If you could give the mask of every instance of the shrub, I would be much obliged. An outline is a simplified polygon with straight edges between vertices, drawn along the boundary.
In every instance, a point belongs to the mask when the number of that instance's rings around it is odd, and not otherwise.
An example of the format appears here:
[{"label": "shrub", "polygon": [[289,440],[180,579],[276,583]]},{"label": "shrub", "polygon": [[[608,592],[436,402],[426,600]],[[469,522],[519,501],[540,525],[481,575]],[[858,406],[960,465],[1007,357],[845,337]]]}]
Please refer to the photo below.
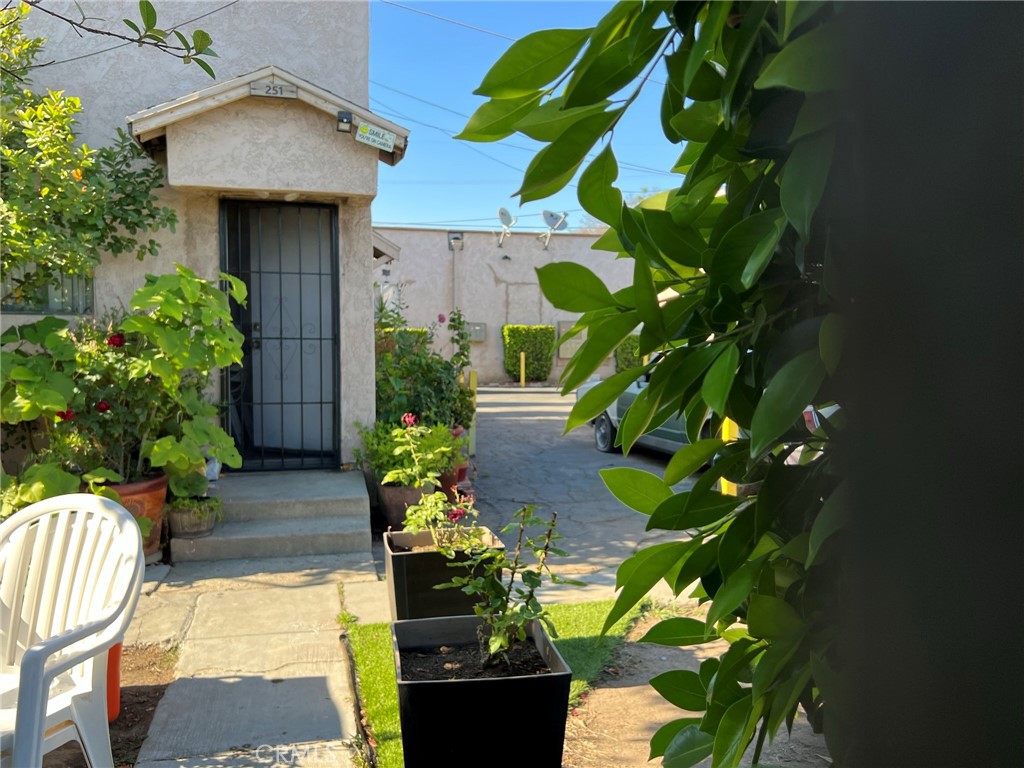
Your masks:
[{"label": "shrub", "polygon": [[504,367],[508,376],[513,379],[519,379],[520,352],[526,352],[526,378],[531,381],[547,381],[553,365],[553,352],[555,340],[555,327],[550,325],[504,325],[502,331],[504,346]]},{"label": "shrub", "polygon": [[639,340],[639,335],[635,334],[626,337],[614,351],[615,365],[615,369],[616,373],[641,365],[641,357],[638,352]]}]

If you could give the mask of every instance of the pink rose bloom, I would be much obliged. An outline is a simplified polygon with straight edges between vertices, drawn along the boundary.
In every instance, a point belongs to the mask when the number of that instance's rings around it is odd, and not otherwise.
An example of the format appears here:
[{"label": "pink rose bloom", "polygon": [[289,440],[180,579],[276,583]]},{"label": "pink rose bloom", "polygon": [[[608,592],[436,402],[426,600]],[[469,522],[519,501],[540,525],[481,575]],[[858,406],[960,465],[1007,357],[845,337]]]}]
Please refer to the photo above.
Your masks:
[{"label": "pink rose bloom", "polygon": [[411,427],[415,425],[417,421],[416,417],[411,413],[405,413],[402,417],[402,423],[407,427]]},{"label": "pink rose bloom", "polygon": [[446,317],[443,313],[438,315],[438,321],[441,325],[442,324],[446,323]]}]

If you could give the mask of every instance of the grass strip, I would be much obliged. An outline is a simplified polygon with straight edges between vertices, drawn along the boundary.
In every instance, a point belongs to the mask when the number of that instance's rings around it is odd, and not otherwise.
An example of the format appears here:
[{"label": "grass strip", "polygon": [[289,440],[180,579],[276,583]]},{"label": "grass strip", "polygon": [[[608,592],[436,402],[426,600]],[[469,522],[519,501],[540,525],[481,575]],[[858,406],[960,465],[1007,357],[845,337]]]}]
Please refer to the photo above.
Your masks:
[{"label": "grass strip", "polygon": [[[389,623],[361,625],[349,623],[348,637],[354,661],[358,695],[365,727],[372,747],[376,754],[376,768],[402,768],[403,761],[396,677]],[[599,636],[601,628],[614,603],[612,600],[548,606],[558,635],[553,641],[573,672],[570,690],[570,708],[576,706],[613,658],[628,631],[638,618],[642,608],[635,608],[612,627],[604,637]]]}]

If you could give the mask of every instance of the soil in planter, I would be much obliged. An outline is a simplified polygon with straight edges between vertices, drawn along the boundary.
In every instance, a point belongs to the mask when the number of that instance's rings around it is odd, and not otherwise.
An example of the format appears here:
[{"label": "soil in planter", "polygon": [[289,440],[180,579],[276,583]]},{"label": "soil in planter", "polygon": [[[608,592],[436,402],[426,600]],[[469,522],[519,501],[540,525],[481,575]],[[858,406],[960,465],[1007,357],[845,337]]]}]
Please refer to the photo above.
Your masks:
[{"label": "soil in planter", "polygon": [[411,649],[400,652],[402,679],[408,681],[486,679],[516,676],[528,676],[550,674],[550,669],[532,642],[524,642],[515,644],[508,652],[509,663],[501,662],[494,666],[485,667],[481,664],[479,646],[475,644],[469,645],[444,645],[436,649]]}]

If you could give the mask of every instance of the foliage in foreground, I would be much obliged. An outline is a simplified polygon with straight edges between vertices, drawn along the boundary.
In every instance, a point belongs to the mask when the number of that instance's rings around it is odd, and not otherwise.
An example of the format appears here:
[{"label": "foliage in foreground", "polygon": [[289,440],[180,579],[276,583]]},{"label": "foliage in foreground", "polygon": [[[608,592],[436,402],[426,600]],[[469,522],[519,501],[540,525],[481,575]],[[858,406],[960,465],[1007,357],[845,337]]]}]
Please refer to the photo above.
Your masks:
[{"label": "foliage in foreground", "polygon": [[[348,622],[348,636],[358,680],[358,696],[371,745],[376,750],[376,768],[401,768],[403,762],[396,676],[389,624],[384,623],[361,625]],[[576,706],[613,658],[615,653],[639,615],[639,608],[634,608],[602,635],[601,630],[605,618],[612,606],[611,601],[548,606],[550,616],[560,635],[554,642],[573,672],[570,690],[570,707]]]},{"label": "foliage in foreground", "polygon": [[[721,658],[704,661],[699,674],[680,672],[658,690],[671,702],[704,715],[667,723],[652,741],[652,752],[674,768],[695,765],[711,755],[715,768],[732,768],[756,736],[755,758],[802,704],[814,729],[823,728],[834,760],[841,764],[846,748],[841,707],[842,655],[834,629],[840,599],[843,492],[834,449],[842,414],[812,434],[803,426],[804,407],[829,405],[840,362],[845,296],[837,278],[840,255],[826,205],[836,122],[839,4],[816,2],[619,2],[593,28],[547,30],[516,41],[486,74],[476,93],[489,98],[472,116],[459,138],[493,142],[518,131],[546,145],[529,164],[518,193],[522,203],[545,198],[578,177],[578,198],[586,212],[610,227],[595,245],[634,263],[634,284],[613,294],[586,266],[564,261],[538,269],[542,290],[555,307],[581,315],[568,337],[587,332],[560,379],[565,394],[576,388],[639,326],[638,356],[661,355],[615,374],[578,399],[566,430],[589,423],[631,383],[648,373],[649,382],[626,413],[617,436],[624,450],[675,414],[684,415],[692,443],[675,454],[662,477],[630,467],[603,471],[603,478],[615,497],[649,517],[648,528],[679,531],[679,540],[645,547],[618,569],[619,596],[606,622],[611,625],[663,578],[678,595],[696,583],[696,597],[709,604],[707,620],[672,618],[652,631],[650,640],[676,646],[724,638],[731,644]],[[652,75],[663,82],[660,115],[650,121],[683,150],[672,171],[683,175],[679,186],[628,206],[615,183],[619,171],[612,145],[615,126],[643,88],[655,86]],[[735,497],[718,491],[720,481],[764,480],[755,496]],[[677,494],[671,487],[717,455],[717,460],[690,490]],[[702,426],[710,417],[714,438],[700,440]]]}]

